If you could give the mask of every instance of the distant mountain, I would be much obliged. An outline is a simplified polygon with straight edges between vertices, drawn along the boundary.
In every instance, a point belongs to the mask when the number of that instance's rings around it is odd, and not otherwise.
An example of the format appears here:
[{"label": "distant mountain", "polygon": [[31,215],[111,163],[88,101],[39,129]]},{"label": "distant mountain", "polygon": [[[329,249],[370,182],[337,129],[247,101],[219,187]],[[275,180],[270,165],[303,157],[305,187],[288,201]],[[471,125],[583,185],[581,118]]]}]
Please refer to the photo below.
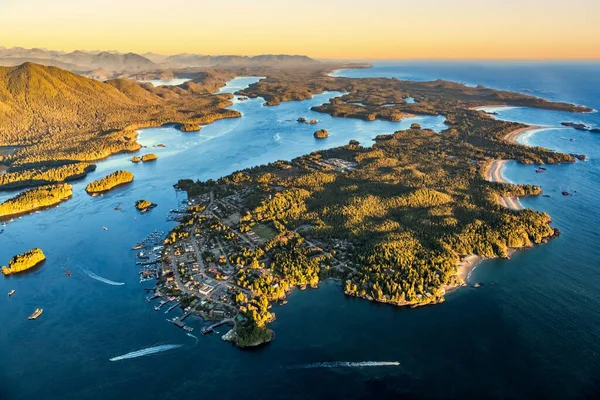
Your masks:
[{"label": "distant mountain", "polygon": [[51,59],[61,54],[61,52],[52,51],[36,48],[31,49],[27,49],[20,47],[6,48],[2,47],[0,50],[0,58],[19,58],[24,59],[28,58],[37,59]]},{"label": "distant mountain", "polygon": [[149,52],[147,53],[143,53],[142,56],[150,60],[155,63],[159,64],[164,62],[169,56],[169,55],[158,54],[156,53]]},{"label": "distant mountain", "polygon": [[61,55],[57,57],[57,60],[68,63],[80,66],[91,66],[92,60],[95,54],[77,50],[70,53]]},{"label": "distant mountain", "polygon": [[[78,50],[68,53],[37,48],[27,49],[19,47],[9,48],[0,47],[0,65],[9,66],[19,65],[25,62],[33,62],[45,65],[54,66],[95,77],[99,76],[103,77],[118,76],[123,73],[139,73],[153,71],[194,67],[212,67],[221,66],[225,67],[248,66],[281,66],[288,67],[313,65],[320,62],[306,56],[298,55],[261,55],[255,56],[223,55],[215,56],[195,54],[164,55],[153,53],[146,53],[142,55],[134,53],[120,53],[113,51],[88,51]],[[103,69],[101,74],[96,73],[99,68]],[[114,73],[107,75],[106,71]]]},{"label": "distant mountain", "polygon": [[261,55],[252,57],[244,56],[230,55],[214,56],[191,54],[178,54],[166,58],[164,62],[168,64],[173,64],[184,67],[224,66],[256,65],[267,66],[285,65],[286,66],[298,65],[298,66],[315,64],[319,62],[306,56],[296,55]]},{"label": "distant mountain", "polygon": [[148,59],[135,53],[119,54],[115,54],[107,52],[103,52],[93,56],[90,65],[95,68],[102,68],[114,71],[142,71],[156,68],[158,66]]},{"label": "distant mountain", "polygon": [[144,57],[134,53],[120,54],[113,52],[90,52],[78,50],[69,53],[65,53],[40,49],[27,49],[16,47],[11,49],[0,48],[0,65],[10,66],[19,65],[24,62],[32,62],[56,66],[73,71],[87,71],[102,68],[106,70],[118,72],[127,71],[136,72],[149,70],[157,68],[157,65],[150,60]]}]

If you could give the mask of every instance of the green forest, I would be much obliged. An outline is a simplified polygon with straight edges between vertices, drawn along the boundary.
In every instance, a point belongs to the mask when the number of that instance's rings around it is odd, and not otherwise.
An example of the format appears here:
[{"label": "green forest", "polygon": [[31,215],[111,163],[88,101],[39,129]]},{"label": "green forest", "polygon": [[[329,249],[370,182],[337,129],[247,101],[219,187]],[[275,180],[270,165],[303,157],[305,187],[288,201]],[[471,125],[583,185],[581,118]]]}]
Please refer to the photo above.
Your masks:
[{"label": "green forest", "polygon": [[52,185],[42,186],[26,190],[0,204],[0,218],[13,216],[30,212],[55,205],[71,197],[72,193],[72,186],[69,184]]},{"label": "green forest", "polygon": [[34,267],[46,259],[46,258],[43,252],[40,248],[34,248],[22,254],[16,255],[10,260],[9,259],[8,267],[2,265],[2,271],[4,275],[8,275],[16,273],[21,272]]},{"label": "green forest", "polygon": [[118,170],[98,180],[91,182],[87,185],[85,189],[87,193],[92,194],[102,193],[110,190],[120,185],[128,183],[133,181],[134,175],[130,172],[122,170]]}]

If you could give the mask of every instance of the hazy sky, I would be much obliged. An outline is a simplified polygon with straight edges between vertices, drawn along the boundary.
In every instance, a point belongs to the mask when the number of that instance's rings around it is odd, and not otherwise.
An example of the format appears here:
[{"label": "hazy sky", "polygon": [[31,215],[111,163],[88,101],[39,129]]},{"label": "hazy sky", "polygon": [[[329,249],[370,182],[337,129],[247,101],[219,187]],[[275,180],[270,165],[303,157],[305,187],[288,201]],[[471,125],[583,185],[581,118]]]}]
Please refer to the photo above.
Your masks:
[{"label": "hazy sky", "polygon": [[434,58],[600,58],[600,0],[410,0],[302,0],[107,0],[88,2],[84,0],[0,0],[0,46],[41,47],[61,50],[88,49],[106,49],[138,52],[224,54],[246,54],[275,53],[304,54],[321,58],[373,59]]}]

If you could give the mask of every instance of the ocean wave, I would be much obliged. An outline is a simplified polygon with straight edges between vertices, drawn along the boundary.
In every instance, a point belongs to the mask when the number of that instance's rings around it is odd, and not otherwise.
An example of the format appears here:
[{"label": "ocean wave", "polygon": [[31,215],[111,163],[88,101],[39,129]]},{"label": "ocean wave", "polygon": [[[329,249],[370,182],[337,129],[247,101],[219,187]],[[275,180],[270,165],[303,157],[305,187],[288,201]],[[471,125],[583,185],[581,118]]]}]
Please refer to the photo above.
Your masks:
[{"label": "ocean wave", "polygon": [[121,282],[116,282],[102,277],[97,275],[94,273],[86,269],[82,270],[91,278],[110,285],[116,286],[120,286],[126,284]]},{"label": "ocean wave", "polygon": [[401,364],[396,361],[373,361],[353,362],[349,362],[340,361],[336,362],[325,362],[299,365],[292,368],[301,369],[328,368],[351,368],[374,367],[394,366],[398,366]]},{"label": "ocean wave", "polygon": [[128,353],[117,357],[110,358],[110,361],[118,361],[128,359],[136,358],[150,355],[170,350],[182,347],[184,346],[180,344],[167,344],[165,345],[161,345],[147,348]]}]

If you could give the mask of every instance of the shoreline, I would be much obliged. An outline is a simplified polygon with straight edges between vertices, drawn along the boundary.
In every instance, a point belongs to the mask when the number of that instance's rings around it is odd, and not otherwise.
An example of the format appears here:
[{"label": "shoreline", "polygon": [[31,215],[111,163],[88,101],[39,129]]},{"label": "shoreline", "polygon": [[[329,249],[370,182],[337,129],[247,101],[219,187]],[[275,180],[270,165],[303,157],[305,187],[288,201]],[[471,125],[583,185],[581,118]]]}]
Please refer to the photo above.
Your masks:
[{"label": "shoreline", "polygon": [[[446,293],[449,293],[463,286],[467,285],[472,272],[484,259],[479,256],[473,254],[464,256],[462,260],[457,263],[457,276],[462,283],[456,286],[446,288]],[[502,176],[502,171],[505,165],[509,160],[494,160],[487,165],[483,173],[485,179],[492,182],[511,183]],[[544,128],[537,125],[531,125],[510,132],[502,138],[511,143],[517,143],[518,138],[528,132]],[[520,210],[525,208],[517,197],[504,197],[498,196],[497,199],[499,204],[504,207],[514,210]]]},{"label": "shoreline", "polygon": [[[502,171],[505,165],[509,160],[494,160],[485,167],[484,175],[485,179],[491,182],[512,183],[506,180],[502,174]],[[507,197],[497,196],[497,202],[503,207],[513,210],[521,210],[525,208],[520,201],[518,197]]]},{"label": "shoreline", "polygon": [[504,140],[514,144],[519,144],[518,141],[519,138],[529,132],[534,131],[547,128],[539,125],[529,125],[526,127],[520,128],[510,132],[504,136]]},{"label": "shoreline", "polygon": [[[506,164],[509,160],[493,160],[485,166],[483,173],[485,179],[491,182],[512,183],[504,177],[502,172]],[[544,127],[537,125],[529,125],[525,127],[519,128],[506,134],[503,138],[506,141],[513,144],[518,144],[518,138],[529,132],[544,129]],[[525,208],[518,197],[507,197],[497,196],[498,203],[502,206],[514,210],[520,210]]]}]

